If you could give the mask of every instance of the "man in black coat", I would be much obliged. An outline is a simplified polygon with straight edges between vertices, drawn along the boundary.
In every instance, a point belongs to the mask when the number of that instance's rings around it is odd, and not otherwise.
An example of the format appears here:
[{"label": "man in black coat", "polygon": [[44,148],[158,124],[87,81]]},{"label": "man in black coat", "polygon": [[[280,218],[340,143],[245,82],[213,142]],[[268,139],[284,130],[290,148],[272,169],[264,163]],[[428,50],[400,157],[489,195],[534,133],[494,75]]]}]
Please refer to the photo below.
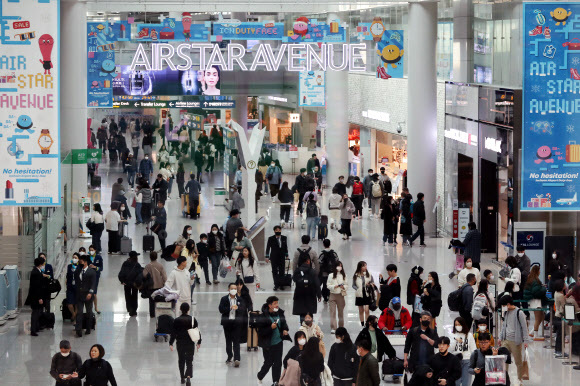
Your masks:
[{"label": "man in black coat", "polygon": [[79,261],[79,265],[74,274],[75,282],[76,286],[77,312],[75,329],[77,336],[82,337],[82,328],[84,315],[83,312],[83,306],[86,311],[87,317],[88,319],[85,334],[91,334],[91,322],[93,318],[92,307],[93,309],[93,295],[96,289],[96,271],[89,267],[90,259],[88,255],[81,255]]},{"label": "man in black coat", "polygon": [[304,318],[307,313],[315,314],[317,311],[317,299],[319,303],[322,299],[322,295],[317,273],[311,266],[311,261],[309,256],[293,273],[293,280],[296,284],[293,299],[293,315],[300,315],[300,325],[304,320]]},{"label": "man in black coat", "polygon": [[48,275],[44,275],[43,273],[45,261],[42,257],[37,257],[34,261],[34,267],[31,272],[30,277],[30,283],[29,292],[25,304],[30,306],[32,310],[31,317],[31,336],[38,336],[38,331],[40,330],[39,319],[43,309],[45,300],[47,296]]},{"label": "man in black coat", "polygon": [[279,309],[278,298],[275,296],[270,296],[262,307],[262,312],[257,319],[258,339],[258,344],[263,350],[264,363],[257,375],[259,381],[261,381],[272,367],[272,381],[277,384],[281,374],[283,350],[283,340],[291,340],[287,333],[289,329],[284,315],[284,311]]},{"label": "man in black coat", "polygon": [[246,313],[248,308],[241,297],[237,295],[237,287],[235,283],[230,283],[228,287],[228,295],[222,297],[218,308],[221,315],[221,324],[223,328],[226,341],[226,349],[227,357],[226,364],[231,364],[233,359],[235,368],[240,366],[240,341]]},{"label": "man in black coat", "polygon": [[430,358],[429,364],[433,370],[433,383],[439,385],[455,385],[456,381],[461,378],[462,372],[461,362],[457,356],[449,353],[448,351],[450,344],[450,338],[443,336],[438,339],[438,346],[439,352]]},{"label": "man in black coat", "polygon": [[346,189],[345,179],[344,176],[339,176],[339,182],[336,183],[333,188],[336,188],[337,190],[337,195],[338,193],[341,197],[347,194]]},{"label": "man in black coat", "polygon": [[409,369],[412,373],[416,367],[422,365],[427,364],[434,354],[434,349],[433,349],[438,342],[438,335],[436,331],[430,328],[432,315],[427,311],[422,311],[420,319],[420,325],[409,330],[405,341],[404,352],[404,367]]},{"label": "man in black coat", "polygon": [[277,224],[274,228],[274,235],[269,237],[266,246],[266,263],[271,262],[273,279],[274,281],[274,290],[284,290],[284,287],[278,285],[279,281],[285,274],[285,261],[288,256],[287,236],[281,235],[281,227]]},{"label": "man in black coat", "polygon": [[158,174],[155,182],[151,188],[155,191],[154,196],[155,202],[161,201],[164,202],[167,200],[168,182],[164,180],[162,174]]},{"label": "man in black coat", "polygon": [[426,217],[424,205],[424,193],[417,193],[417,201],[413,205],[413,224],[417,226],[418,228],[414,235],[407,242],[407,246],[412,246],[413,241],[418,237],[420,237],[420,246],[425,248],[424,238],[425,234],[424,229],[424,224],[426,221]]},{"label": "man in black coat", "polygon": [[295,178],[295,183],[292,189],[293,192],[299,192],[299,201],[297,210],[299,211],[300,215],[302,215],[303,209],[303,199],[304,195],[307,190],[306,184],[307,186],[306,168],[300,168],[300,174]]}]

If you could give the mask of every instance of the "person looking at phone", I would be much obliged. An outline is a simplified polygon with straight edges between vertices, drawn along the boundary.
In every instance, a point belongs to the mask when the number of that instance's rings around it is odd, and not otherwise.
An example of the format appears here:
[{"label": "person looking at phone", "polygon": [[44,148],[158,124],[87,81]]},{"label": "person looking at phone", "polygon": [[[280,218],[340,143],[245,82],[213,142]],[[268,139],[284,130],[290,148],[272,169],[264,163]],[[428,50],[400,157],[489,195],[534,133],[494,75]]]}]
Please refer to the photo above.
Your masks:
[{"label": "person looking at phone", "polygon": [[272,382],[277,383],[281,376],[283,349],[283,340],[290,340],[288,333],[289,328],[286,322],[284,311],[279,308],[279,299],[275,296],[270,296],[262,307],[262,312],[256,323],[258,331],[258,344],[263,350],[264,363],[257,375],[258,381],[258,385],[262,385],[262,380],[272,368]]},{"label": "person looking at phone", "polygon": [[[492,347],[490,343],[491,339],[491,335],[488,333],[484,333],[480,335],[479,340],[480,348],[476,350],[471,354],[469,366],[469,373],[475,376],[472,385],[475,386],[485,386],[485,357],[489,355],[505,355],[505,364],[511,364],[511,353],[507,348],[503,347],[498,348]],[[506,370],[506,385],[510,385],[509,375]]]},{"label": "person looking at phone", "polygon": [[53,356],[51,364],[50,374],[56,381],[56,385],[72,385],[81,386],[81,381],[78,377],[78,372],[82,365],[82,361],[80,355],[71,351],[71,343],[67,340],[62,340],[59,345],[60,351]]}]

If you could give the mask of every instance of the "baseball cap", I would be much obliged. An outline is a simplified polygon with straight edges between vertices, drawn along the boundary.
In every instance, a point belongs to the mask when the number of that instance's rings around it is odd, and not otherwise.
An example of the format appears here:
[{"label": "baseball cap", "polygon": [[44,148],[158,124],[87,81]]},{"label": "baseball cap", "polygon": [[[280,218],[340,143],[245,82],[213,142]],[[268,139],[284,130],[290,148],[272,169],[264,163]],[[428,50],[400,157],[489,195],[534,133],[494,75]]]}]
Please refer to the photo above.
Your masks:
[{"label": "baseball cap", "polygon": [[129,257],[136,257],[140,255],[141,254],[135,251],[131,251],[130,253],[129,251]]},{"label": "baseball cap", "polygon": [[401,302],[401,301],[400,297],[396,297],[392,298],[392,303],[395,304],[400,304]]}]

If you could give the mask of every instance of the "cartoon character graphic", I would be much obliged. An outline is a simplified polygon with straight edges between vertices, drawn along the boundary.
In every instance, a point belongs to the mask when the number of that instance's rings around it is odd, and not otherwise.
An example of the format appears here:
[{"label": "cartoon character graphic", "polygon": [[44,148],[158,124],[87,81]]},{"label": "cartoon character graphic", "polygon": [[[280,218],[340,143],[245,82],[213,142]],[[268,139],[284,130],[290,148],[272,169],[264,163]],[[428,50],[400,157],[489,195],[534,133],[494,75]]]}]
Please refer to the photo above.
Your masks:
[{"label": "cartoon character graphic", "polygon": [[536,164],[540,164],[543,161],[547,163],[554,163],[554,159],[550,158],[552,157],[552,153],[550,147],[544,145],[539,148],[536,155],[538,159],[534,161]]},{"label": "cartoon character graphic", "polygon": [[382,61],[385,68],[390,64],[392,68],[397,68],[400,61],[404,55],[404,51],[400,42],[394,36],[387,36],[390,34],[385,33],[382,39],[377,45],[377,53]]},{"label": "cartoon character graphic", "polygon": [[16,125],[18,129],[23,130],[27,130],[31,128],[33,124],[32,120],[31,119],[28,115],[20,115],[17,120],[17,121]]},{"label": "cartoon character graphic", "polygon": [[40,63],[43,64],[44,74],[51,74],[51,69],[53,68],[53,64],[51,60],[51,55],[54,44],[54,38],[49,34],[44,34],[38,39],[39,46],[41,53],[42,57],[41,61],[39,58]]},{"label": "cartoon character graphic", "polygon": [[298,18],[297,18],[293,25],[293,32],[297,35],[303,37],[308,34],[309,19],[303,16]]},{"label": "cartoon character graphic", "polygon": [[100,75],[101,77],[105,77],[115,72],[116,68],[115,67],[115,63],[113,60],[109,59],[105,59],[101,64]]},{"label": "cartoon character graphic", "polygon": [[560,25],[561,22],[564,27],[566,24],[566,22],[569,17],[573,13],[570,11],[566,11],[565,9],[561,8],[557,8],[553,10],[555,11],[550,12],[552,19],[556,22],[556,26]]},{"label": "cartoon character graphic", "polygon": [[192,22],[192,17],[190,13],[188,12],[183,12],[182,14],[182,18],[183,32],[185,39],[186,42],[190,41],[191,34],[190,30]]}]

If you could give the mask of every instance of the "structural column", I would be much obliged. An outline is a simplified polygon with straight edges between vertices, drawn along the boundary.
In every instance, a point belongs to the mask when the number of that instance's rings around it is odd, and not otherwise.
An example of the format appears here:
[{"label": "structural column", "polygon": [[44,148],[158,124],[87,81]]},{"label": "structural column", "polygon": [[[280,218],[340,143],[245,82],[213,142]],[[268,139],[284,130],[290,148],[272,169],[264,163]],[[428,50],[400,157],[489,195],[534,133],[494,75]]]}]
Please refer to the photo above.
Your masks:
[{"label": "structural column", "polygon": [[[60,139],[61,151],[63,155],[67,153],[72,149],[87,149],[87,118],[86,95],[87,90],[86,71],[87,67],[86,40],[86,3],[74,1],[61,1],[61,8],[61,75],[60,84],[61,116]],[[70,180],[63,180],[63,183],[70,184],[64,192],[68,194],[67,201],[71,203],[72,213],[72,218],[67,219],[67,224],[70,228],[73,237],[78,235],[78,226],[80,219],[80,197],[87,197],[87,165],[72,165],[71,176]],[[97,196],[94,201],[101,199]]]},{"label": "structural column", "polygon": [[[348,111],[348,71],[336,71],[328,69],[326,73],[326,119],[327,123],[326,134],[327,170],[327,180],[326,184],[331,187],[337,182],[340,175],[348,176],[348,136],[349,132]],[[300,165],[300,167],[305,167],[305,165]]]},{"label": "structural column", "polygon": [[474,76],[474,43],[473,14],[474,12],[472,0],[459,0],[453,2],[453,71],[452,80],[456,82],[472,83]]},{"label": "structural column", "polygon": [[431,213],[436,197],[436,149],[437,145],[436,66],[437,20],[437,2],[409,2],[408,79],[408,100],[412,101],[408,108],[407,130],[408,134],[408,187],[415,200],[419,192],[425,193],[425,208],[428,219],[424,229],[427,233],[435,231],[436,217]]}]

